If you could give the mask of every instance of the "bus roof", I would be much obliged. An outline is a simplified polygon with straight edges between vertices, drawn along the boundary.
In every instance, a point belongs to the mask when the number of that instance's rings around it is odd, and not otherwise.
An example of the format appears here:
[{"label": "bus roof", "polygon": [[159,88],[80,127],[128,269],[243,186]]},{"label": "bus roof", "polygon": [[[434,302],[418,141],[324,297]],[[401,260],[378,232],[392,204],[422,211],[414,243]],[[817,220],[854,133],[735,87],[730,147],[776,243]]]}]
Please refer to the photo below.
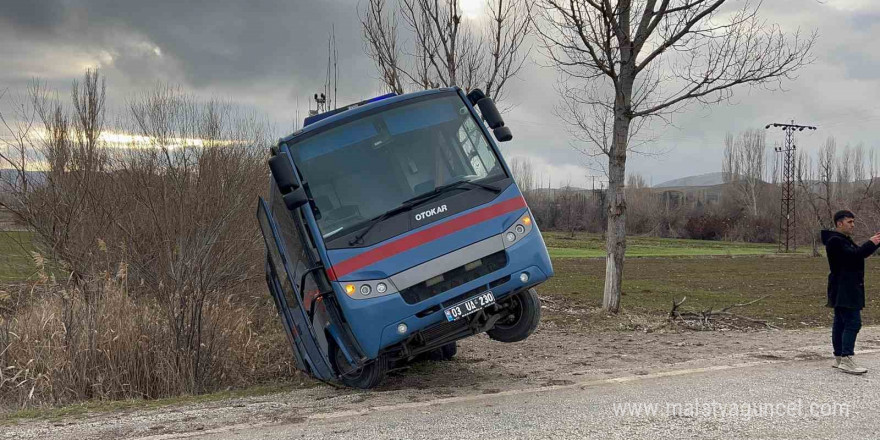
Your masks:
[{"label": "bus roof", "polygon": [[324,113],[316,116],[328,115],[321,118],[311,117],[317,119],[307,125],[301,129],[287,136],[280,139],[278,143],[283,143],[310,132],[335,123],[342,119],[375,109],[417,97],[453,91],[457,91],[458,87],[450,87],[446,88],[432,89],[384,98],[385,95],[365,101],[368,103],[334,113],[333,111]]}]

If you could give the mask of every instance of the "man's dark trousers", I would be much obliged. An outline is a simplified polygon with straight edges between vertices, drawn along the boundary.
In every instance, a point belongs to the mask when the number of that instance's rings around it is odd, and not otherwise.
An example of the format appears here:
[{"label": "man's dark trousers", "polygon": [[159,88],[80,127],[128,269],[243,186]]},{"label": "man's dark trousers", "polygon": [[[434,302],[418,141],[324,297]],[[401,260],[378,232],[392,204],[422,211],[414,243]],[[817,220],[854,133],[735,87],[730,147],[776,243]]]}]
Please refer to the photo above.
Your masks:
[{"label": "man's dark trousers", "polygon": [[842,307],[834,307],[834,318],[832,328],[832,340],[834,356],[853,356],[855,343],[857,335],[861,327],[861,311],[858,309],[853,309]]}]

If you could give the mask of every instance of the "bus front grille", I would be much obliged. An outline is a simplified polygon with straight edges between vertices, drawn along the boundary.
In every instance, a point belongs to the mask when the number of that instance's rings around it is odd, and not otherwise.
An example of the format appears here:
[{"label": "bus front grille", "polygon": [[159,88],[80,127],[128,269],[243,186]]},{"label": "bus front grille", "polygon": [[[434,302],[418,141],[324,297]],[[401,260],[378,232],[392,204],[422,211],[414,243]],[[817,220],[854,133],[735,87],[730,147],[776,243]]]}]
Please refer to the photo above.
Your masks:
[{"label": "bus front grille", "polygon": [[461,332],[468,328],[469,324],[467,319],[462,319],[452,322],[441,322],[440,324],[432,326],[421,332],[422,342],[427,345],[435,342],[443,338],[447,338],[451,335]]},{"label": "bus front grille", "polygon": [[427,280],[400,291],[402,298],[409,304],[415,304],[474,280],[505,267],[508,262],[507,253],[503,250],[470,262]]}]

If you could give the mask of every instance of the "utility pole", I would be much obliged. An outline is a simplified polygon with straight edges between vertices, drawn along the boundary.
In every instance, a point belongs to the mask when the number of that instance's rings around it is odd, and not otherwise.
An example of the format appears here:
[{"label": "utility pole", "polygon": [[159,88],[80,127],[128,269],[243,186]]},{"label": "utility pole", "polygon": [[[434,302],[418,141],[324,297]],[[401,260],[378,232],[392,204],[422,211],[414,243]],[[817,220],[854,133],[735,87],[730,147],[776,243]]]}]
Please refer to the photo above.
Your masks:
[{"label": "utility pole", "polygon": [[817,130],[815,126],[798,125],[792,120],[790,124],[778,123],[768,124],[764,129],[770,129],[771,127],[780,128],[785,132],[785,143],[783,147],[774,147],[776,154],[781,154],[783,164],[782,168],[781,193],[779,227],[779,252],[787,252],[796,250],[796,238],[794,234],[796,227],[796,212],[794,182],[796,164],[795,157],[796,146],[794,140],[794,131]]}]

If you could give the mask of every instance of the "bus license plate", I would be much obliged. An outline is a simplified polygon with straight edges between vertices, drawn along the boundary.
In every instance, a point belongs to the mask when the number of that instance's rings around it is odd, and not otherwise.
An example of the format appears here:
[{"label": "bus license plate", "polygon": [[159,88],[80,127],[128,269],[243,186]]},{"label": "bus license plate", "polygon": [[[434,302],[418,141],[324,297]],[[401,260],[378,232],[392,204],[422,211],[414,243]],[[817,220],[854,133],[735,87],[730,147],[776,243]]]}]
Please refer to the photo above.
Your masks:
[{"label": "bus license plate", "polygon": [[467,316],[485,307],[495,303],[495,299],[493,294],[490,290],[475,296],[445,310],[445,314],[448,321],[452,322]]}]

